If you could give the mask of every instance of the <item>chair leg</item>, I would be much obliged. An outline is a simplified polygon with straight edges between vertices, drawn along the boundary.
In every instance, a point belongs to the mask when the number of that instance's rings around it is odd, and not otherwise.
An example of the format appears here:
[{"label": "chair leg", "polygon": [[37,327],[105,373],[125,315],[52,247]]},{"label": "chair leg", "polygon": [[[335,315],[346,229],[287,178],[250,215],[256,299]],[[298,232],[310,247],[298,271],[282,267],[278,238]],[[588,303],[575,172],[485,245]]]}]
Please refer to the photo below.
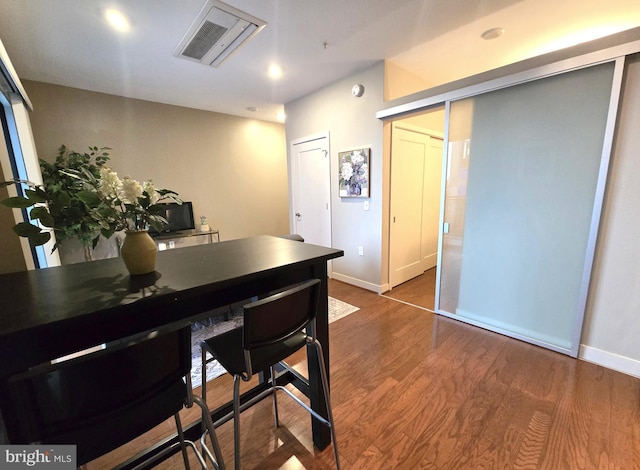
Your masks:
[{"label": "chair leg", "polygon": [[[202,400],[205,406],[207,406],[207,396],[206,385],[207,381],[206,372],[206,352],[205,348],[201,346],[201,394]],[[201,444],[201,448],[204,455],[205,450],[206,446],[206,442],[207,427],[203,421],[202,429]],[[213,436],[212,438],[212,444],[214,447],[214,453],[215,451],[215,445],[213,442]],[[216,453],[216,459],[219,457]]]},{"label": "chair leg", "polygon": [[[212,421],[210,411],[207,405],[207,362],[207,353],[205,348],[201,346],[201,361],[202,365],[201,374],[201,397],[193,395],[193,402],[197,404],[201,409],[202,413],[202,435],[200,439],[202,453],[206,461],[207,456],[212,460],[215,468],[222,470],[225,468],[222,457],[222,453],[215,432],[215,427]],[[214,453],[213,457],[206,446],[206,435],[209,434]]]},{"label": "chair leg", "polygon": [[[201,408],[202,414],[202,419],[205,430],[201,439],[202,450],[203,456],[208,456],[213,462],[214,467],[219,470],[224,470],[225,466],[223,460],[221,449],[215,431],[215,426],[212,420],[209,409],[202,398],[198,396],[193,397],[195,403]],[[214,454],[213,457],[206,446],[205,438],[206,434],[209,434]]]},{"label": "chair leg", "polygon": [[185,443],[185,440],[180,418],[178,412],[174,416],[178,433],[182,453],[185,466],[186,469],[190,469],[190,467],[187,452],[187,447]]},{"label": "chair leg", "polygon": [[316,346],[322,385],[324,394],[327,412],[328,420],[330,424],[330,430],[333,443],[334,454],[337,470],[340,470],[339,456],[336,436],[335,431],[335,426],[330,399],[327,374],[325,368],[325,364],[321,345],[315,338],[312,342]]},{"label": "chair leg", "polygon": [[207,365],[206,356],[207,352],[201,345],[201,359],[202,363],[201,374],[201,393],[205,404],[207,403],[206,392],[206,385],[207,381],[206,366]]},{"label": "chair leg", "polygon": [[276,383],[276,379],[275,368],[272,366],[270,366],[270,370],[272,389],[273,410],[274,416],[274,421],[275,427],[279,427],[279,421],[278,408],[276,392],[277,392]]},{"label": "chair leg", "polygon": [[235,470],[240,470],[240,398],[240,388],[241,376],[237,375],[234,375],[233,407],[234,411],[234,458]]}]

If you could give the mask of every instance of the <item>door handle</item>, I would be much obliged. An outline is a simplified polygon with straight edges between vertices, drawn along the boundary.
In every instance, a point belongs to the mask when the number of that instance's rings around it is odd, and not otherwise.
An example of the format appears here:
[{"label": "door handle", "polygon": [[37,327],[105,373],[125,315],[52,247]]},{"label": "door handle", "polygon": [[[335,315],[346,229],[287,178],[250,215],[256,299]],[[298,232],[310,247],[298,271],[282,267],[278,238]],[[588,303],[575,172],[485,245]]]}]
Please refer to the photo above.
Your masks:
[{"label": "door handle", "polygon": [[301,215],[298,211],[297,213],[296,211],[295,215],[299,220],[301,217]]}]

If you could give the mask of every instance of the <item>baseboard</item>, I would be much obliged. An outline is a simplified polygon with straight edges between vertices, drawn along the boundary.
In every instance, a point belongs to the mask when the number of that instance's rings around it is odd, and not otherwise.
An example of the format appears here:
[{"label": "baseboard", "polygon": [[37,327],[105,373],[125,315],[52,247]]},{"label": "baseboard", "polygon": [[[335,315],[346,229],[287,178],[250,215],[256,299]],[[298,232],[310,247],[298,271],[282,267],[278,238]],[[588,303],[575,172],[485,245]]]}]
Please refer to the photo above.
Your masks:
[{"label": "baseboard", "polygon": [[348,276],[338,273],[334,271],[331,275],[332,278],[342,282],[356,286],[379,294],[383,292],[382,286],[364,281],[359,279]]},{"label": "baseboard", "polygon": [[581,345],[579,351],[579,358],[586,361],[636,377],[640,378],[640,361],[585,345]]}]

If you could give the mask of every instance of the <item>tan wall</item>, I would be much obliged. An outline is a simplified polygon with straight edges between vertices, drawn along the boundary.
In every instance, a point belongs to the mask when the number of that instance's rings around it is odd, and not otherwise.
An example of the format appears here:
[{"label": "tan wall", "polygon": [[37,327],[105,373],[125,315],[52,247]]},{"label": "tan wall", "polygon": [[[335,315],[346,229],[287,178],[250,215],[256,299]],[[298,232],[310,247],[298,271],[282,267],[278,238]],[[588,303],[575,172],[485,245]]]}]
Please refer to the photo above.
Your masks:
[{"label": "tan wall", "polygon": [[219,229],[223,240],[263,234],[288,233],[288,189],[285,135],[284,126],[280,124],[114,96],[25,80],[23,84],[34,106],[30,117],[39,158],[53,161],[61,144],[78,151],[86,151],[88,146],[106,146],[112,148],[110,166],[122,177],[128,175],[137,180],[153,179],[157,187],[174,189],[184,200],[193,202],[196,224],[201,215],[207,216],[210,226]]},{"label": "tan wall", "polygon": [[428,131],[440,136],[444,136],[445,127],[445,110],[444,106],[439,106],[418,113],[410,116],[399,119],[396,121],[405,124],[412,125]]},{"label": "tan wall", "polygon": [[384,101],[389,101],[415,93],[429,88],[430,84],[423,79],[412,73],[408,70],[399,66],[392,61],[386,59],[384,67]]}]

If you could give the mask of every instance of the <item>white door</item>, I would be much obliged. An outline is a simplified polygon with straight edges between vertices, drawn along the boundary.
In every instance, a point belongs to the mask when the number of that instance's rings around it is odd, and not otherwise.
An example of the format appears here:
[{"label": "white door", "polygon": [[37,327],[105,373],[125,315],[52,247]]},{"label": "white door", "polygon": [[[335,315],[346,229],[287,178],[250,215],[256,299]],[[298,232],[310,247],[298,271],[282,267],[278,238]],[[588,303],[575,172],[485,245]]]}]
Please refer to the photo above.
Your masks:
[{"label": "white door", "polygon": [[392,133],[390,220],[390,270],[389,274],[390,288],[398,285],[423,273],[421,252],[422,248],[422,192],[424,173],[424,163],[429,141],[429,136],[394,127]]},{"label": "white door", "polygon": [[443,140],[430,136],[427,151],[425,158],[423,188],[422,234],[422,251],[423,272],[436,266],[437,262],[440,210],[442,170],[443,152]]},{"label": "white door", "polygon": [[392,132],[390,216],[389,283],[391,288],[422,274],[426,270],[435,266],[437,258],[437,241],[438,237],[441,178],[442,140],[433,138],[425,133],[413,131],[402,127],[394,126]]},{"label": "white door", "polygon": [[328,135],[323,135],[291,142],[292,153],[292,225],[294,232],[302,236],[305,242],[330,247],[331,245],[330,177],[330,164]]}]

